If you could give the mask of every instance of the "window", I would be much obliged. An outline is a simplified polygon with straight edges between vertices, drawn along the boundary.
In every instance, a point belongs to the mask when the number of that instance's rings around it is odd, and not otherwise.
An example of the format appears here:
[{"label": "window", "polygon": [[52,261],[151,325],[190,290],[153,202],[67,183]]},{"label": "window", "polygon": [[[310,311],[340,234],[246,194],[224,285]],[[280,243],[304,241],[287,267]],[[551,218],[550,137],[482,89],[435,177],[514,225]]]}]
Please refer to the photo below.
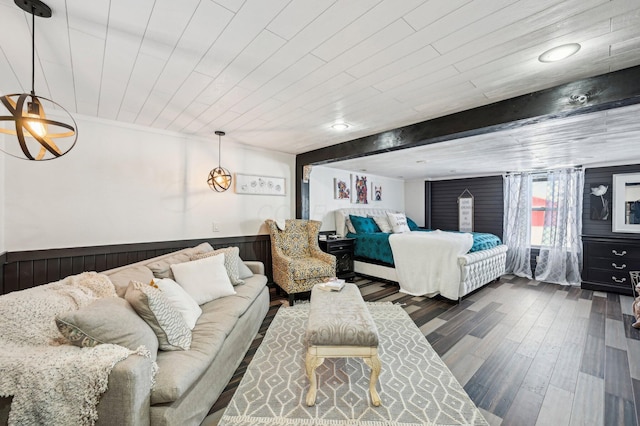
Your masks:
[{"label": "window", "polygon": [[543,236],[544,218],[547,211],[546,204],[547,182],[546,177],[535,177],[534,175],[532,183],[532,197],[531,204],[532,208],[531,219],[531,246],[542,246]]},{"label": "window", "polygon": [[[533,176],[532,184],[531,217],[531,245],[538,247],[552,247],[556,246],[558,241],[572,241],[574,230],[566,223],[559,222],[558,215],[566,215],[561,211],[566,211],[568,205],[559,205],[552,202],[547,204],[547,196],[552,200],[560,198],[564,199],[566,203],[571,203],[571,199],[565,194],[566,188],[558,181],[552,178],[548,180],[546,176]],[[546,221],[547,224],[546,231],[544,226]]]}]

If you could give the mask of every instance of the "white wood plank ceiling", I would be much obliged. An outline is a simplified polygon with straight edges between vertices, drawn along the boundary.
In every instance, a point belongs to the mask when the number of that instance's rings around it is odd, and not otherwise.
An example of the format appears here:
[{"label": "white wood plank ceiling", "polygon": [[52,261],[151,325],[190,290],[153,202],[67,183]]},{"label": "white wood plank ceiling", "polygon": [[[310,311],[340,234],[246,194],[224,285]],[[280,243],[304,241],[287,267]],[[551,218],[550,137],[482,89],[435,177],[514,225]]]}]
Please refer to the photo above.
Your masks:
[{"label": "white wood plank ceiling", "polygon": [[[640,64],[640,0],[168,0],[48,0],[54,17],[36,21],[36,93],[53,99],[73,113],[211,137],[216,129],[228,132],[224,142],[239,143],[291,153],[299,153],[486,104],[571,81]],[[30,17],[10,0],[0,0],[0,94],[30,91]],[[579,53],[562,62],[542,64],[536,57],[550,47],[573,41],[583,45]],[[330,125],[344,121],[351,127],[338,133]],[[562,144],[562,138],[550,138],[549,149]],[[452,141],[440,149],[456,147]]]}]

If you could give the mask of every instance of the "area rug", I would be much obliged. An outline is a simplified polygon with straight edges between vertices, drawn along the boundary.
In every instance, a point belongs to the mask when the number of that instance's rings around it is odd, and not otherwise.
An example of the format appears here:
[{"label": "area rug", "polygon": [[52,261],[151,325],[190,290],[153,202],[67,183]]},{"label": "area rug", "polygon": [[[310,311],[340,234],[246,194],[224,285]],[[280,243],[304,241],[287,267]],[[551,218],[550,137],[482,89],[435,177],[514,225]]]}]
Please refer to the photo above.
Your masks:
[{"label": "area rug", "polygon": [[488,425],[480,412],[401,306],[369,302],[368,306],[379,332],[379,355],[383,366],[377,385],[383,406],[375,407],[371,404],[368,389],[370,370],[360,358],[328,359],[316,370],[318,377],[318,391],[315,407],[306,407],[305,399],[309,384],[305,372],[305,357],[306,349],[304,341],[309,305],[305,304],[279,309],[233,397],[218,425],[319,425],[377,426],[382,425],[413,426],[418,425]]}]

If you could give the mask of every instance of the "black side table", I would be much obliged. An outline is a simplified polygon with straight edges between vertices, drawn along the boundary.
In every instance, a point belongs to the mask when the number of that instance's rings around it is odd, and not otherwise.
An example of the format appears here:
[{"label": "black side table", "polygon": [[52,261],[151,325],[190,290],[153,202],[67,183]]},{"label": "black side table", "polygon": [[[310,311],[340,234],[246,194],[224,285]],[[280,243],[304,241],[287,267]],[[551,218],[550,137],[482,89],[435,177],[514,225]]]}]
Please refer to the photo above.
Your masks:
[{"label": "black side table", "polygon": [[336,273],[337,277],[352,282],[355,276],[354,267],[354,244],[355,240],[352,238],[341,238],[335,239],[319,240],[319,247],[325,252],[336,256]]}]

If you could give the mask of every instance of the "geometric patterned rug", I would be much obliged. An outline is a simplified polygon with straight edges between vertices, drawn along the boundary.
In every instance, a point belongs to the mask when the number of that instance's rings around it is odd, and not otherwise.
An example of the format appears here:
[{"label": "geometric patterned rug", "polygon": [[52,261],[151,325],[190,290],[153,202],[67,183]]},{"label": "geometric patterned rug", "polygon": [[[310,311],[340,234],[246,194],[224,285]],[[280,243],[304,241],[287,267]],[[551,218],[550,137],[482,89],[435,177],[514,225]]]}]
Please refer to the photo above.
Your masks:
[{"label": "geometric patterned rug", "polygon": [[383,404],[377,408],[371,404],[368,389],[370,370],[360,358],[327,359],[317,369],[318,389],[315,407],[307,407],[305,399],[309,384],[305,372],[305,357],[306,349],[304,341],[309,303],[280,308],[269,327],[242,380],[220,421],[218,426],[237,425],[249,426],[286,425],[376,426],[387,425],[407,426],[428,425],[489,425],[475,405],[405,311],[399,306],[388,303],[367,303],[379,333],[379,355],[382,365],[377,387]]}]

